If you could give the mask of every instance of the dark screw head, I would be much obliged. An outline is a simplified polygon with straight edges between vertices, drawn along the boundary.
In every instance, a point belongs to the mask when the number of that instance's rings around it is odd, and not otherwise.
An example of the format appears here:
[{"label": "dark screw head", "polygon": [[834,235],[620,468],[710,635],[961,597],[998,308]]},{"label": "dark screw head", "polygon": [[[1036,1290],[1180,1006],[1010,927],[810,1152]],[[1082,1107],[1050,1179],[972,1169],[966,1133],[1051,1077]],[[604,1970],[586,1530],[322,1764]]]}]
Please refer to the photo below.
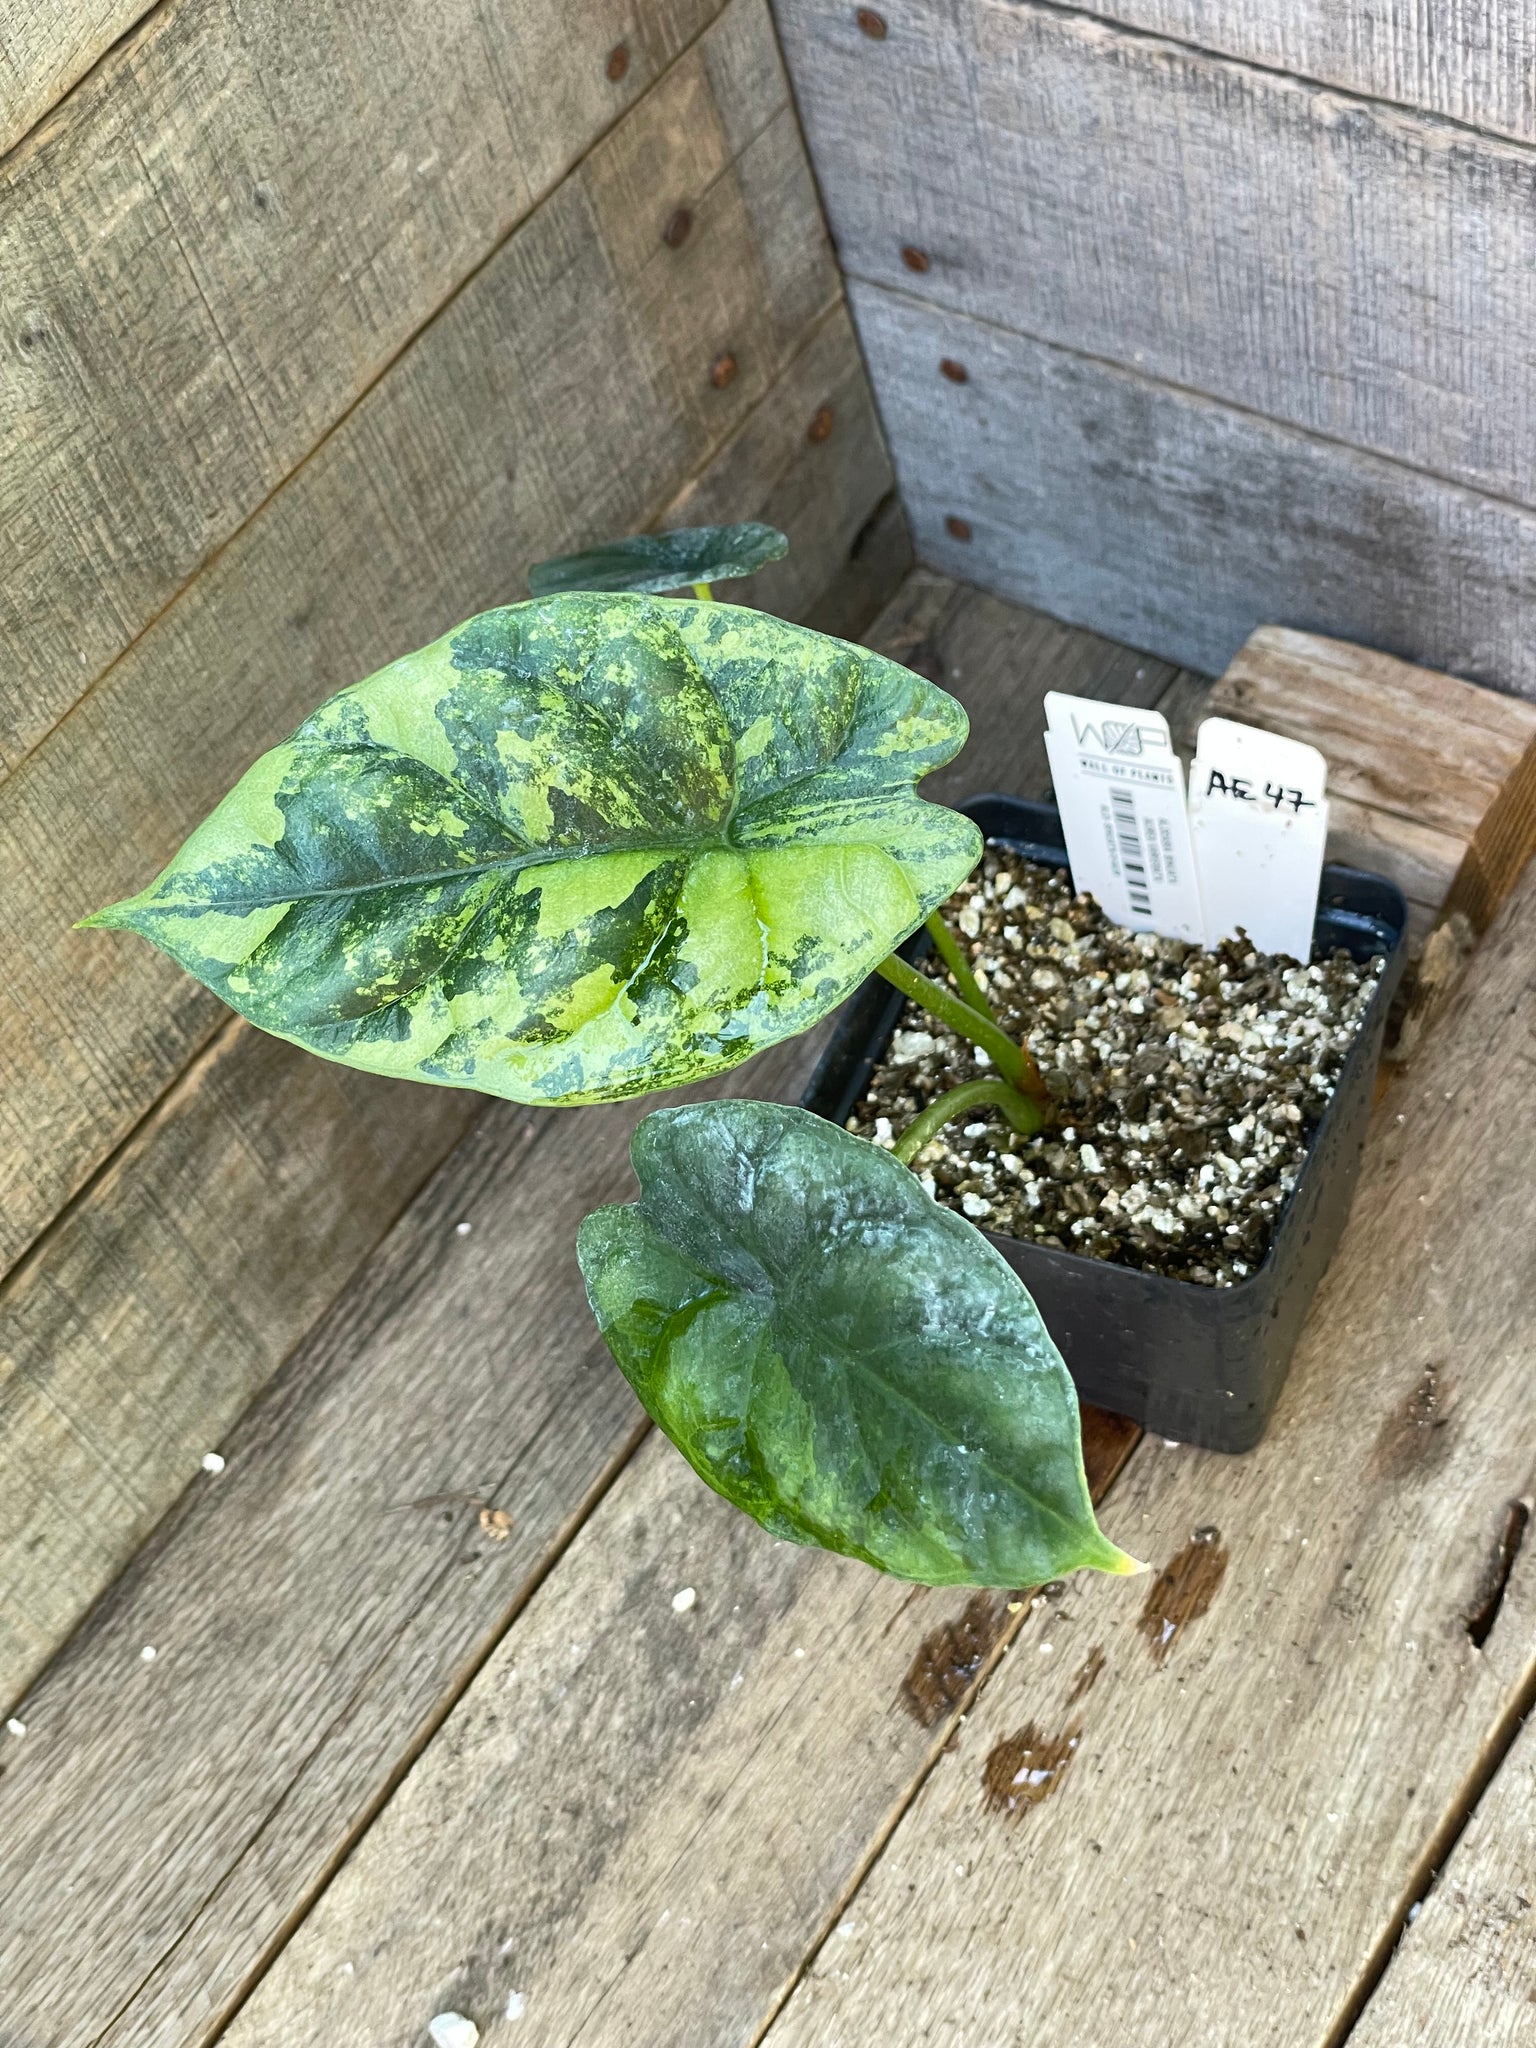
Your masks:
[{"label": "dark screw head", "polygon": [[722,390],[729,386],[737,375],[738,365],[734,355],[728,352],[717,357],[711,366],[710,381],[715,389]]},{"label": "dark screw head", "polygon": [[969,522],[957,515],[948,515],[945,521],[945,527],[950,536],[959,542],[969,542],[972,537],[972,529]]},{"label": "dark screw head", "polygon": [[831,406],[823,405],[818,410],[811,421],[807,431],[807,439],[813,443],[825,442],[833,432],[834,416]]},{"label": "dark screw head", "polygon": [[946,357],[941,360],[939,367],[942,375],[951,382],[961,384],[968,382],[969,374],[964,364],[953,358]]},{"label": "dark screw head", "polygon": [[689,235],[693,222],[693,216],[688,208],[679,208],[672,215],[664,228],[662,238],[666,246],[675,250],[681,247]]},{"label": "dark screw head", "polygon": [[912,245],[904,245],[901,250],[901,259],[907,268],[917,273],[926,273],[930,268],[930,259],[926,252]]},{"label": "dark screw head", "polygon": [[889,32],[884,17],[872,8],[861,7],[855,10],[855,21],[860,30],[868,37],[874,40],[884,40]]},{"label": "dark screw head", "polygon": [[619,43],[609,53],[605,68],[607,78],[612,82],[618,83],[626,75],[630,59],[627,44]]}]

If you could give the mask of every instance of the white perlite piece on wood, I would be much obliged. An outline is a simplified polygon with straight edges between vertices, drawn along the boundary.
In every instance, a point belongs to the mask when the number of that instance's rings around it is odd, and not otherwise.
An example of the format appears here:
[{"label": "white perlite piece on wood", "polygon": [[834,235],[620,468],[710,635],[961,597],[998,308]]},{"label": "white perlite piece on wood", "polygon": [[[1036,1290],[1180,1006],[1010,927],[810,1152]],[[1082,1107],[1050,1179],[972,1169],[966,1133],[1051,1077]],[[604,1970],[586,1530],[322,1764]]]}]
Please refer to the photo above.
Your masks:
[{"label": "white perlite piece on wood", "polygon": [[473,2021],[456,2012],[450,2011],[435,2016],[429,2021],[428,2031],[435,2048],[475,2048],[480,2039],[480,2030]]}]

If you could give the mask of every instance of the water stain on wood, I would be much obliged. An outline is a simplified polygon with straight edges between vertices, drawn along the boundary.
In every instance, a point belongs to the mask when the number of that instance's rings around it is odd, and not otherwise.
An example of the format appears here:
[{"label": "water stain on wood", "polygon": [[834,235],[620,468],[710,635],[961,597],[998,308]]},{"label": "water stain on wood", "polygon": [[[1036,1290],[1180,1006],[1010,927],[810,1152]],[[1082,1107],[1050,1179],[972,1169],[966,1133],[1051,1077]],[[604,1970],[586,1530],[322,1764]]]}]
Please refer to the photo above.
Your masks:
[{"label": "water stain on wood", "polygon": [[1451,1442],[1446,1426],[1450,1419],[1451,1385],[1442,1376],[1439,1366],[1425,1365],[1408,1398],[1388,1414],[1378,1434],[1373,1455],[1374,1469],[1383,1478],[1396,1479],[1437,1464]]},{"label": "water stain on wood", "polygon": [[1071,1689],[1067,1696],[1067,1706],[1075,1705],[1088,1695],[1097,1681],[1106,1664],[1106,1655],[1102,1645],[1094,1645],[1089,1651],[1083,1663],[1075,1675]]},{"label": "water stain on wood", "polygon": [[988,1808],[1016,1818],[1024,1811],[1038,1805],[1058,1790],[1077,1752],[1081,1738],[1081,1723],[1074,1723],[1064,1734],[1047,1738],[1033,1721],[997,1743],[989,1753],[982,1771],[984,1794]]},{"label": "water stain on wood", "polygon": [[1148,1641],[1155,1664],[1160,1668],[1166,1663],[1178,1632],[1208,1611],[1224,1577],[1229,1555],[1214,1527],[1197,1528],[1188,1543],[1164,1567],[1152,1584],[1138,1627]]},{"label": "water stain on wood", "polygon": [[939,1625],[924,1638],[901,1686],[900,1701],[924,1729],[934,1727],[960,1703],[1007,1625],[1007,1605],[1002,1596],[979,1591],[971,1596],[959,1617]]}]

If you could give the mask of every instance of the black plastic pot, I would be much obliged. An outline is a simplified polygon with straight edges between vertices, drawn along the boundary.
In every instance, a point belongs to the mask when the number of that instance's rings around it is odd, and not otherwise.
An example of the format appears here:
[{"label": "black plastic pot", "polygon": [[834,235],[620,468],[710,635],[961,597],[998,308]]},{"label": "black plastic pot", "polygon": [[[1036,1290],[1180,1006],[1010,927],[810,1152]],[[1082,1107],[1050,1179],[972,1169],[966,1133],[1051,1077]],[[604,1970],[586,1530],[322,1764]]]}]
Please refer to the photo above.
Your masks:
[{"label": "black plastic pot", "polygon": [[[1278,1397],[1306,1312],[1348,1218],[1364,1142],[1387,1014],[1404,966],[1407,905],[1393,882],[1346,867],[1324,867],[1313,947],[1324,954],[1342,946],[1360,961],[1385,954],[1386,964],[1262,1264],[1251,1277],[1223,1289],[1181,1281],[988,1232],[987,1236],[1024,1280],[1064,1358],[1083,1399],[1132,1418],[1157,1434],[1217,1450],[1240,1453],[1258,1443]],[[851,1000],[803,1099],[805,1107],[841,1124],[864,1093],[901,1014],[903,997],[880,977],[872,977]],[[987,794],[961,807],[991,838],[1034,861],[1067,865],[1058,813],[1053,805]],[[901,950],[920,960],[932,944],[921,931]]]}]

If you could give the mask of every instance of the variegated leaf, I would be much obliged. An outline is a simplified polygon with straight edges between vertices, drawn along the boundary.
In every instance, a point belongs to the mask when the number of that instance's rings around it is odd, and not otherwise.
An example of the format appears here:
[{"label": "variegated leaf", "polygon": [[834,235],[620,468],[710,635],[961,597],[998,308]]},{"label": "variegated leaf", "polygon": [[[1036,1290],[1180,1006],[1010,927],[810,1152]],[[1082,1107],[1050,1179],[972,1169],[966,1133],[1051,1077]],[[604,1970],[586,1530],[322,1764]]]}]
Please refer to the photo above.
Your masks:
[{"label": "variegated leaf", "polygon": [[260,1027],[350,1065],[537,1102],[579,1103],[634,1095],[719,1071],[817,1022],[951,891],[979,857],[980,836],[967,819],[915,797],[914,781],[955,754],[967,732],[961,707],[924,679],[870,652],[735,606],[628,596],[569,595],[490,612],[330,699],[283,745],[262,757],[145,892],[86,921],[140,931]]},{"label": "variegated leaf", "polygon": [[930,1584],[1032,1585],[1085,1565],[1120,1574],[1138,1567],[1097,1529],[1082,1463],[1078,1405],[1069,1375],[1020,1279],[972,1225],[935,1202],[892,1155],[802,1110],[743,1100],[659,1110],[640,1123],[631,1147],[641,1200],[595,1211],[582,1224],[577,1247],[591,1303],[607,1343],[644,1406],[706,1482],[778,1536],[847,1553],[896,1575]]},{"label": "variegated leaf", "polygon": [[630,536],[582,552],[533,564],[528,573],[529,590],[535,598],[570,591],[623,591],[657,593],[747,576],[788,553],[788,537],[769,525],[751,522],[732,526],[709,526]]}]

